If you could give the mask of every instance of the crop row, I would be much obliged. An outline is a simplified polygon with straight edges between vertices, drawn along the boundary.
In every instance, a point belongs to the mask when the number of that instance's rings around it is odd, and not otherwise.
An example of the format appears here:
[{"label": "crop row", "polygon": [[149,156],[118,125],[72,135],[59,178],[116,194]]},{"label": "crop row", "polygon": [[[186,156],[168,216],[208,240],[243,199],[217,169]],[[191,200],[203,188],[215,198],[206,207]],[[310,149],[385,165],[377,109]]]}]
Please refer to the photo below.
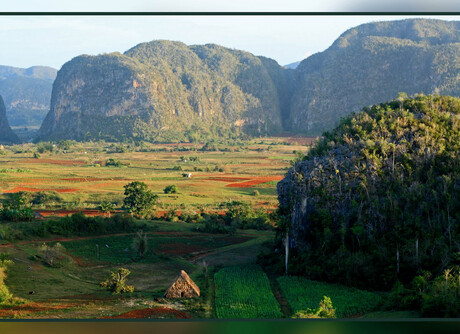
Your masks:
[{"label": "crop row", "polygon": [[265,273],[257,266],[247,266],[245,267],[239,266],[237,267],[230,267],[224,268],[215,274],[215,305],[217,317],[227,319],[252,318],[278,318],[283,317],[279,306],[272,292],[269,281]]},{"label": "crop row", "polygon": [[332,304],[336,311],[336,316],[339,318],[366,313],[375,310],[381,302],[381,298],[378,294],[371,292],[343,286],[339,285],[309,280],[301,277],[288,277],[284,276],[277,279],[280,285],[283,294],[290,305],[294,313],[311,309],[317,309],[324,296],[331,298]]}]

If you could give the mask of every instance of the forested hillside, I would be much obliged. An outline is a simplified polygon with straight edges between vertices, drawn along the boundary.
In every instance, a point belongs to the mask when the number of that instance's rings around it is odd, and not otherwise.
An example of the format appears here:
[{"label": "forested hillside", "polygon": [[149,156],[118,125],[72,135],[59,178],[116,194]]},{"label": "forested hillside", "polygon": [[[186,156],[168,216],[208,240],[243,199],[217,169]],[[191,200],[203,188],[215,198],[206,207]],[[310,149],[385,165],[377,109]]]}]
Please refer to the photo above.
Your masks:
[{"label": "forested hillside", "polygon": [[343,120],[339,126],[324,136],[302,161],[297,163],[278,184],[278,192],[281,214],[286,217],[281,232],[288,230],[291,238],[292,257],[289,272],[305,275],[315,279],[322,279],[377,289],[390,288],[397,280],[408,282],[417,275],[428,272],[434,277],[443,273],[447,269],[460,263],[460,99],[447,96],[420,96],[408,98],[401,94],[400,98],[391,102],[372,106]]}]

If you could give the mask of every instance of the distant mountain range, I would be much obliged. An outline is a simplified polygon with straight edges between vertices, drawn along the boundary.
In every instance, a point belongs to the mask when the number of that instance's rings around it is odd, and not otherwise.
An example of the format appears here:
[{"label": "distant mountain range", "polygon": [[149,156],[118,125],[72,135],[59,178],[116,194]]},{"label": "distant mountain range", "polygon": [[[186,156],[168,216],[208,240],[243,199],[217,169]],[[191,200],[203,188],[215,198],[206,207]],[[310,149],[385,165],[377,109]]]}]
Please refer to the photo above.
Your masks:
[{"label": "distant mountain range", "polygon": [[57,74],[57,70],[51,67],[37,66],[31,67],[26,69],[6,66],[0,66],[0,95],[3,96],[7,115],[10,125],[15,126],[40,126],[48,111],[49,111],[52,86],[54,80]]},{"label": "distant mountain range", "polygon": [[[213,44],[188,46],[180,42],[156,41],[140,44],[123,53],[113,53],[94,56],[83,55],[70,60],[59,70],[53,87],[49,111],[39,131],[39,140],[74,139],[82,140],[97,139],[113,140],[134,139],[151,141],[202,140],[212,137],[225,138],[241,136],[277,135],[286,132],[307,135],[318,135],[334,127],[341,118],[366,106],[391,100],[401,91],[409,95],[438,93],[460,97],[460,21],[411,19],[364,24],[346,31],[326,50],[308,57],[292,70],[296,63],[281,66],[271,59]],[[53,69],[46,72],[27,69],[23,73],[41,73],[41,78],[33,78],[51,84]],[[3,92],[8,113],[21,103],[13,103]],[[46,107],[46,101],[36,102],[43,111]],[[16,81],[23,80],[28,76],[17,74]],[[30,101],[34,99],[17,99],[17,101]],[[23,93],[32,91],[22,88]]]},{"label": "distant mountain range", "polygon": [[298,61],[296,62],[291,63],[283,66],[286,68],[291,69],[296,69],[300,63],[302,61]]}]

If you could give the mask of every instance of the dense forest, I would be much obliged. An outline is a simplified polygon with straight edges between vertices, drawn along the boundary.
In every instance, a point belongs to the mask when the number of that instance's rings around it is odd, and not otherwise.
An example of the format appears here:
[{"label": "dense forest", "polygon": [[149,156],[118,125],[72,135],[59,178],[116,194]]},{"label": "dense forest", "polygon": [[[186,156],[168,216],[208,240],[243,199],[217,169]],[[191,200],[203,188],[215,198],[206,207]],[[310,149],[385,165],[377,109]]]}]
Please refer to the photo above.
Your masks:
[{"label": "dense forest", "polygon": [[[397,280],[407,285],[416,275],[437,277],[460,263],[460,99],[447,96],[417,96],[411,99],[401,93],[398,98],[390,102],[373,106],[342,120],[339,126],[324,136],[302,161],[295,164],[278,186],[280,213],[284,220],[280,227],[279,243],[287,230],[290,237],[291,256],[288,270],[289,274],[299,274],[314,278],[374,289],[390,289]],[[279,266],[283,263],[280,258],[285,255],[279,254]]]}]

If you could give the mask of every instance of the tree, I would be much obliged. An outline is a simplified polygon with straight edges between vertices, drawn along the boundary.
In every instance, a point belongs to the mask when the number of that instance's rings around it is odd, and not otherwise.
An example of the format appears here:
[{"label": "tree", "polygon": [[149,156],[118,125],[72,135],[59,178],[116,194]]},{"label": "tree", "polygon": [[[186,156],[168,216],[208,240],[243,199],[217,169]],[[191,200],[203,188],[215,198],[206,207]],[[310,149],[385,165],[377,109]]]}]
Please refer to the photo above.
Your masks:
[{"label": "tree", "polygon": [[112,214],[110,213],[115,211],[115,207],[114,203],[108,202],[102,202],[100,205],[100,210],[106,215],[108,214],[109,219],[111,215]]},{"label": "tree", "polygon": [[118,294],[122,295],[125,293],[134,293],[134,286],[127,285],[127,281],[126,277],[130,274],[130,270],[123,268],[119,268],[116,272],[112,272],[109,277],[106,278],[106,280],[100,283],[101,287],[105,287],[115,295]]},{"label": "tree", "polygon": [[138,231],[133,241],[133,246],[134,250],[138,251],[140,257],[144,257],[143,256],[147,250],[148,244],[147,238],[147,234],[141,230],[142,231]]},{"label": "tree", "polygon": [[178,193],[178,188],[177,186],[173,184],[174,185],[169,185],[164,188],[164,193],[167,194],[173,194]]},{"label": "tree", "polygon": [[135,214],[144,215],[153,209],[157,202],[158,196],[154,194],[148,189],[146,184],[142,182],[138,181],[134,181],[124,186],[125,191],[124,192],[125,197],[123,207],[127,209],[131,214]]}]

